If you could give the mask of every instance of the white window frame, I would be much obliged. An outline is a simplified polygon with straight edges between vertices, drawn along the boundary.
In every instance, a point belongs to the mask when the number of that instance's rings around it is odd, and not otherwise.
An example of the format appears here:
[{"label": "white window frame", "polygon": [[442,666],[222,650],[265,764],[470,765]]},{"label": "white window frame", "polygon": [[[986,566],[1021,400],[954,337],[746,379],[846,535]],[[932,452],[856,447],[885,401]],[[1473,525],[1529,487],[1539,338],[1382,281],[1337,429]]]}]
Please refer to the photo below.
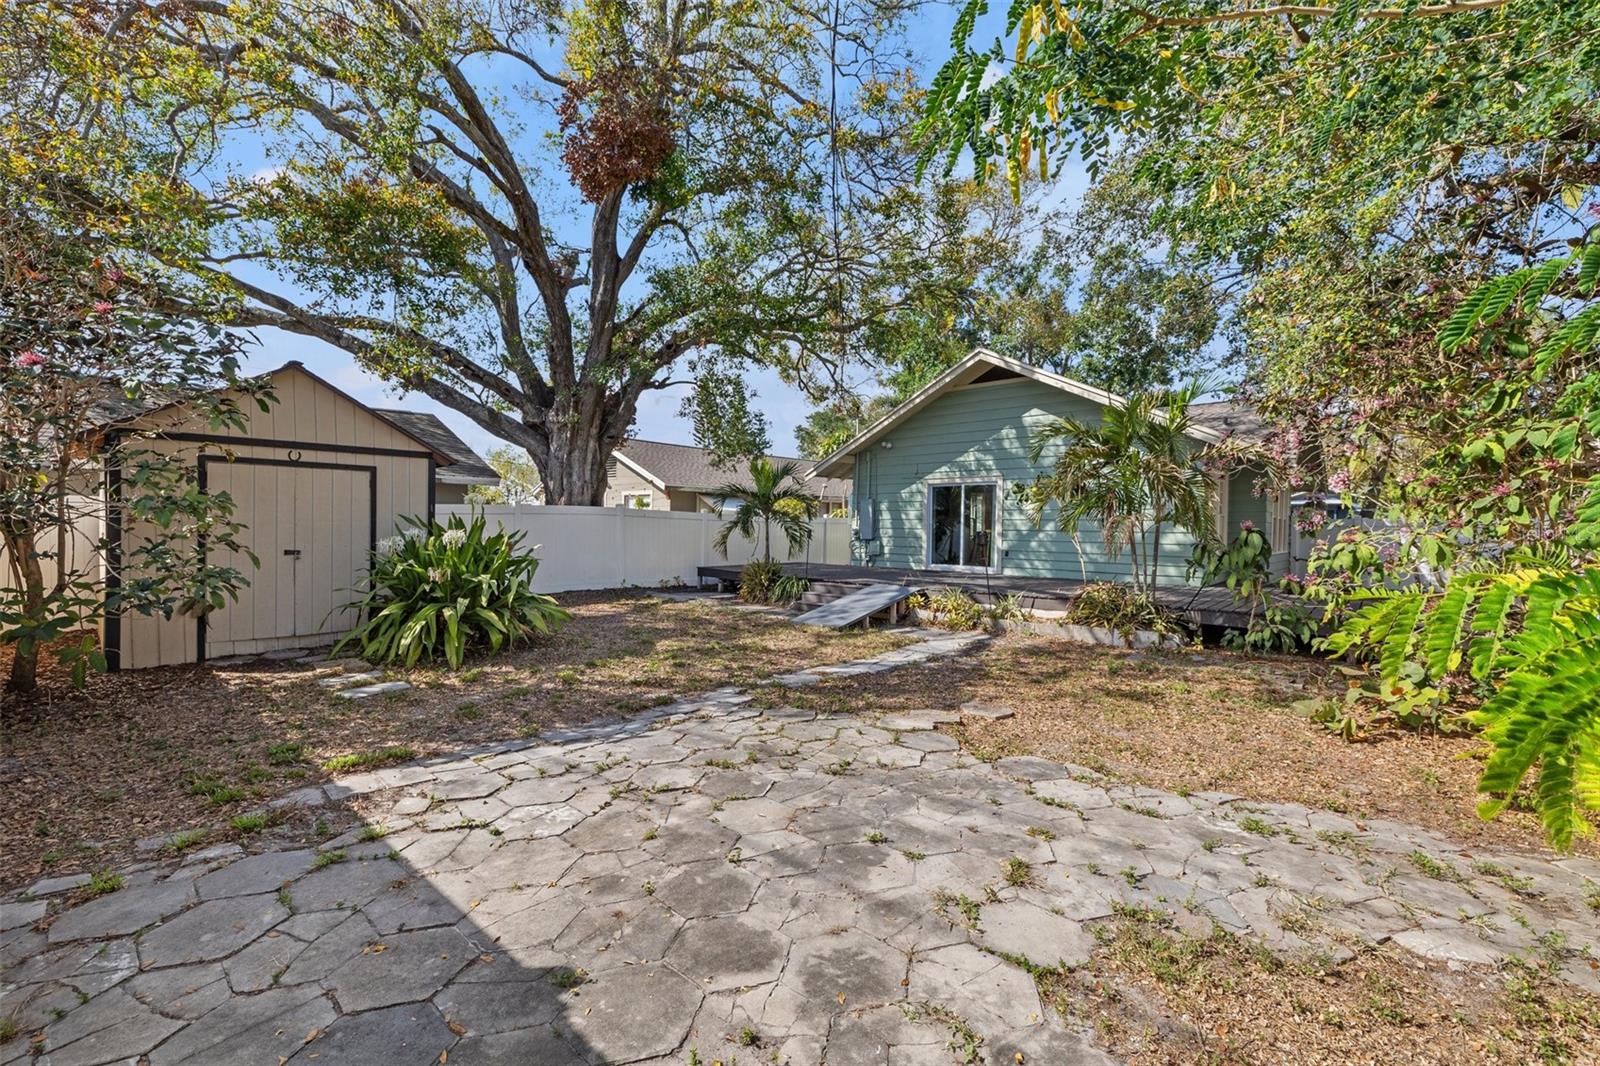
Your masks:
[{"label": "white window frame", "polygon": [[[924,565],[929,569],[945,571],[980,573],[997,573],[1002,570],[1003,548],[1003,508],[1004,496],[1002,478],[936,478],[925,481],[924,528]],[[933,499],[935,488],[964,487],[972,486],[991,487],[994,493],[993,537],[991,548],[992,565],[988,566],[974,566],[962,564],[941,564],[932,562],[933,542]],[[962,510],[959,525],[964,542],[965,530],[965,492],[961,494]],[[958,557],[965,557],[965,545],[963,541]]]},{"label": "white window frame", "polygon": [[[653,509],[653,491],[646,491],[623,492],[621,506],[627,509]],[[642,499],[645,505],[640,508],[636,501]]]}]

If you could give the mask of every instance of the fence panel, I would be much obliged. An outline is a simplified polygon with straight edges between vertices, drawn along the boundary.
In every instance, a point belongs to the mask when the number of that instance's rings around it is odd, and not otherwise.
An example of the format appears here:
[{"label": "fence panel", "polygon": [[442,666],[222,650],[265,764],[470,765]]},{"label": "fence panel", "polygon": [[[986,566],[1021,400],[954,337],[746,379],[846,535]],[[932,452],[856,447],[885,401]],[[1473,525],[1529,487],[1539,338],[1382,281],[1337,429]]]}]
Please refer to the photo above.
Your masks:
[{"label": "fence panel", "polygon": [[[65,567],[68,573],[95,581],[100,576],[101,566],[96,547],[104,535],[103,509],[96,500],[74,496],[68,510],[74,518],[64,545]],[[39,562],[47,589],[55,583],[61,562],[56,558],[58,544],[56,530],[52,528],[36,537],[36,547],[42,553]],[[0,545],[0,589],[19,588],[8,548]]]},{"label": "fence panel", "polygon": [[[659,511],[620,507],[579,507],[534,505],[486,506],[447,505],[436,508],[441,522],[454,514],[468,519],[475,511],[505,530],[524,532],[528,546],[537,545],[541,562],[534,586],[542,592],[635,586],[642,587],[696,583],[698,566],[726,563],[739,566],[759,554],[759,546],[735,534],[729,540],[726,558],[712,546],[725,521],[721,516],[707,513]],[[774,556],[792,561],[849,564],[850,531],[848,518],[814,518],[809,546],[790,554],[780,532],[775,531]]]}]

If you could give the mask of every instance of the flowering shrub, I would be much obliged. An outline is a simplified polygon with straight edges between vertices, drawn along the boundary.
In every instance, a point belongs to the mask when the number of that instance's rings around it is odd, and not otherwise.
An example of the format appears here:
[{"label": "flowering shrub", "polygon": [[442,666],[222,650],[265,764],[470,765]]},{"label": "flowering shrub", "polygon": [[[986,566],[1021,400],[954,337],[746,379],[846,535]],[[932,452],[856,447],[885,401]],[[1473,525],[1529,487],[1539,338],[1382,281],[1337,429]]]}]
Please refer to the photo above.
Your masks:
[{"label": "flowering shrub", "polygon": [[519,550],[524,533],[487,533],[485,519],[479,514],[468,524],[454,515],[446,527],[435,523],[402,537],[385,538],[376,547],[365,594],[349,606],[361,612],[366,620],[337,644],[334,655],[353,642],[359,645],[363,657],[375,663],[432,661],[441,656],[453,667],[458,667],[470,651],[486,647],[492,654],[539,633],[550,634],[571,616],[550,597],[531,590],[539,559]]}]

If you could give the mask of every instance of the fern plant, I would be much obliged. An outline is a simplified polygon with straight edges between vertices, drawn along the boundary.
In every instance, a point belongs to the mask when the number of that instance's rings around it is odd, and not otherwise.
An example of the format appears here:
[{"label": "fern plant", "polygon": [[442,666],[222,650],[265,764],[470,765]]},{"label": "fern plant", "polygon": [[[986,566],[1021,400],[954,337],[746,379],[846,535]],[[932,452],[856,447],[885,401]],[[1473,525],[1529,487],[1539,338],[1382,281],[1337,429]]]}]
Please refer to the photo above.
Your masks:
[{"label": "fern plant", "polygon": [[1369,590],[1359,596],[1367,602],[1324,642],[1331,653],[1368,652],[1376,658],[1378,691],[1391,697],[1427,690],[1442,701],[1448,699],[1457,678],[1492,684],[1494,694],[1466,717],[1483,731],[1491,750],[1477,788],[1489,797],[1478,806],[1483,818],[1495,817],[1532,774],[1534,804],[1551,844],[1569,850],[1575,837],[1592,831],[1587,812],[1600,810],[1600,570],[1565,570],[1539,564],[1498,572],[1467,572],[1454,576],[1442,592]]}]

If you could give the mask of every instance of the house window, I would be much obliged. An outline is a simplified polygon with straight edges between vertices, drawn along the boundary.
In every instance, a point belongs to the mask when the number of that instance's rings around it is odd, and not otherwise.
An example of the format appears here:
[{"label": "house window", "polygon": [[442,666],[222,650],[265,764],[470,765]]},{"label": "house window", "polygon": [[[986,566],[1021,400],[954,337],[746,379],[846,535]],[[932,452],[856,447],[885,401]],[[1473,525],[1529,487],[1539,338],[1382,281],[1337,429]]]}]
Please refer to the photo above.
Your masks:
[{"label": "house window", "polygon": [[653,501],[653,495],[649,492],[631,492],[624,493],[622,498],[623,506],[629,508],[648,509],[652,507]]},{"label": "house window", "polygon": [[933,485],[929,487],[928,508],[929,551],[928,565],[938,567],[987,568],[994,566],[998,488],[994,482]]}]

